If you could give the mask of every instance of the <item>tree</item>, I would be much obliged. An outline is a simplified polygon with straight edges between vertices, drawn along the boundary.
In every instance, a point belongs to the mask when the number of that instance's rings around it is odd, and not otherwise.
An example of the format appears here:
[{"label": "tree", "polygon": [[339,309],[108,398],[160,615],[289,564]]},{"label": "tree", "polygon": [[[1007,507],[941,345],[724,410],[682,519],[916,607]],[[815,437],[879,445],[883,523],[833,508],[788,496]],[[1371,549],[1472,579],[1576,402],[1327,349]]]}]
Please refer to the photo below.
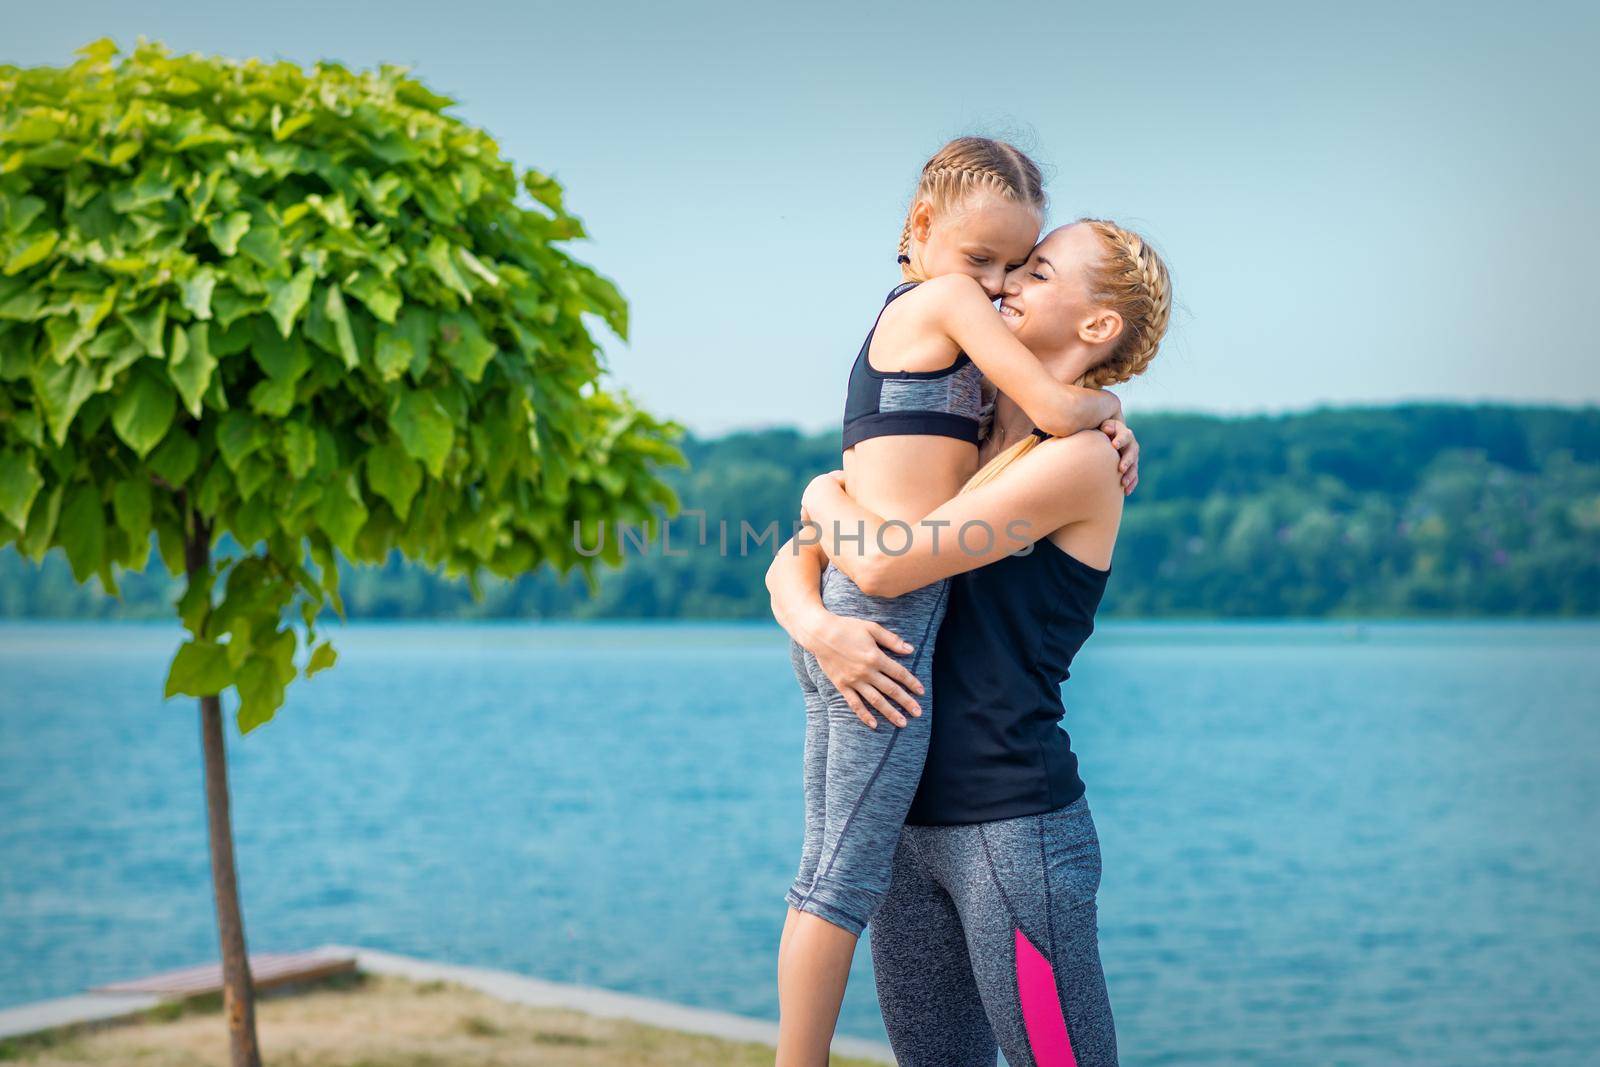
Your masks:
[{"label": "tree", "polygon": [[[100,40],[68,68],[0,68],[0,538],[36,562],[59,545],[80,584],[93,579],[115,596],[117,569],[143,570],[154,539],[166,568],[187,580],[176,608],[189,634],[170,665],[165,694],[199,698],[214,885],[233,1063],[259,1063],[233,855],[219,695],[234,689],[241,733],[271,720],[298,671],[310,677],[336,660],[315,624],[326,606],[343,618],[335,558],[381,563],[394,551],[477,585],[480,569],[510,577],[545,564],[593,575],[577,544],[592,545],[600,522],[639,521],[677,505],[655,470],[680,461],[674,424],[658,421],[603,385],[603,369],[585,315],[625,335],[626,305],[612,285],[556,245],[584,235],[552,177],[505,162],[491,137],[446,113],[452,103],[392,66],[370,72],[173,54],[143,41],[130,54]],[[212,554],[226,533],[239,554]]]}]

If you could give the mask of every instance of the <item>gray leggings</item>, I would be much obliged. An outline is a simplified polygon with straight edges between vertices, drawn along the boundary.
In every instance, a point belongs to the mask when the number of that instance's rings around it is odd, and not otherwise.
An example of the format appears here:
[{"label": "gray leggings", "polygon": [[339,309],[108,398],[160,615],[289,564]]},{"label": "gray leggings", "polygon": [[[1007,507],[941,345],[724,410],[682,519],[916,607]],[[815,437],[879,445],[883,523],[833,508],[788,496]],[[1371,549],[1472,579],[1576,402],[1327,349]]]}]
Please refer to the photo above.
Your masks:
[{"label": "gray leggings", "polygon": [[994,1067],[997,1048],[1011,1067],[1109,1067],[1118,1063],[1115,1030],[1098,950],[1096,897],[1101,877],[1099,842],[1085,797],[1043,814],[965,825],[904,827],[894,861],[892,889],[872,922],[871,946],[880,1007],[899,1067]]},{"label": "gray leggings", "polygon": [[923,685],[922,716],[907,716],[907,726],[898,728],[881,719],[877,731],[864,726],[824,674],[811,653],[792,642],[791,659],[805,699],[807,718],[804,765],[805,834],[797,877],[785,896],[789,904],[859,936],[888,892],[897,842],[926,759],[932,720],[932,646],[945,610],[949,583],[946,579],[895,598],[870,597],[830,563],[822,576],[822,602],[832,613],[877,621],[913,646],[913,653],[898,657]]}]

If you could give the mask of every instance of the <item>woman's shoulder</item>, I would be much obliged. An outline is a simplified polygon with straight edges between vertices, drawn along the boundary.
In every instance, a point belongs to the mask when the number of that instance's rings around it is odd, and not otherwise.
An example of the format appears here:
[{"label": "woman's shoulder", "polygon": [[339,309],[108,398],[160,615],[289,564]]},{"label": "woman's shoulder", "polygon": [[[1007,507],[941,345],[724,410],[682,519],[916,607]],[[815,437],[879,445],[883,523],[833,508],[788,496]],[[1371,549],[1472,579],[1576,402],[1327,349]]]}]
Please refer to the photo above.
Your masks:
[{"label": "woman's shoulder", "polygon": [[1037,477],[1055,480],[1070,480],[1077,486],[1113,489],[1120,500],[1121,496],[1120,456],[1107,434],[1098,429],[1085,429],[1069,435],[1048,437],[1032,450]]}]

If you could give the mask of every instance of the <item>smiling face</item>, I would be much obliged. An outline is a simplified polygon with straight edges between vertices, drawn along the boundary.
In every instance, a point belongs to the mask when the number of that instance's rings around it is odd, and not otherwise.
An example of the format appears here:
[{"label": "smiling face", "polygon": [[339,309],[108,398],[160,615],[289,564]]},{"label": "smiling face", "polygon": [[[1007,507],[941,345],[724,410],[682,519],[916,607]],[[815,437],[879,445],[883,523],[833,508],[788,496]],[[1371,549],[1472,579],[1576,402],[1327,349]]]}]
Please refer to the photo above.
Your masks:
[{"label": "smiling face", "polygon": [[972,192],[944,210],[936,210],[930,201],[919,201],[911,214],[914,260],[927,278],[947,274],[965,274],[976,279],[991,296],[999,296],[1009,269],[1026,260],[1040,231],[1041,217],[1036,208],[985,188]]},{"label": "smiling face", "polygon": [[1006,275],[999,313],[1021,342],[1038,351],[1057,348],[1081,336],[1081,330],[1105,313],[1095,302],[1089,286],[1089,271],[1104,255],[1102,244],[1092,229],[1080,223],[1052,230],[1032,251],[1024,264]]}]

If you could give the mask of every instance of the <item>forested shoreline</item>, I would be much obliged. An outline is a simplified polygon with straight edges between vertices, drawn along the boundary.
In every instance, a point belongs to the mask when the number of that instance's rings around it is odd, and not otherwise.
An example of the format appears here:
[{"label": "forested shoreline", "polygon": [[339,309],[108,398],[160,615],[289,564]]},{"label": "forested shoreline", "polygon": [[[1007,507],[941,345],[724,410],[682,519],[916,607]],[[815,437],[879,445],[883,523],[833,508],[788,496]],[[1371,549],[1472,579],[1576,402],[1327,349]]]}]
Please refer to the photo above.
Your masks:
[{"label": "forested shoreline", "polygon": [[[1127,506],[1103,613],[1123,617],[1576,616],[1600,614],[1600,409],[1418,404],[1243,417],[1173,414],[1133,416],[1143,449],[1141,484]],[[684,440],[689,467],[664,472],[686,508],[704,514],[707,544],[700,545],[701,518],[686,513],[671,524],[669,556],[658,533],[644,550],[630,544],[623,568],[601,572],[593,595],[580,577],[538,572],[510,582],[484,577],[482,601],[474,601],[466,585],[399,562],[343,571],[343,590],[349,618],[766,618],[767,604],[761,578],[774,543],[746,536],[741,554],[741,522],[759,534],[779,522],[787,531],[806,480],[838,465],[838,434],[774,429]],[[155,560],[146,574],[125,576],[121,601],[102,595],[96,580],[80,588],[57,551],[37,567],[8,548],[0,552],[0,617],[169,618],[178,587]]]}]

